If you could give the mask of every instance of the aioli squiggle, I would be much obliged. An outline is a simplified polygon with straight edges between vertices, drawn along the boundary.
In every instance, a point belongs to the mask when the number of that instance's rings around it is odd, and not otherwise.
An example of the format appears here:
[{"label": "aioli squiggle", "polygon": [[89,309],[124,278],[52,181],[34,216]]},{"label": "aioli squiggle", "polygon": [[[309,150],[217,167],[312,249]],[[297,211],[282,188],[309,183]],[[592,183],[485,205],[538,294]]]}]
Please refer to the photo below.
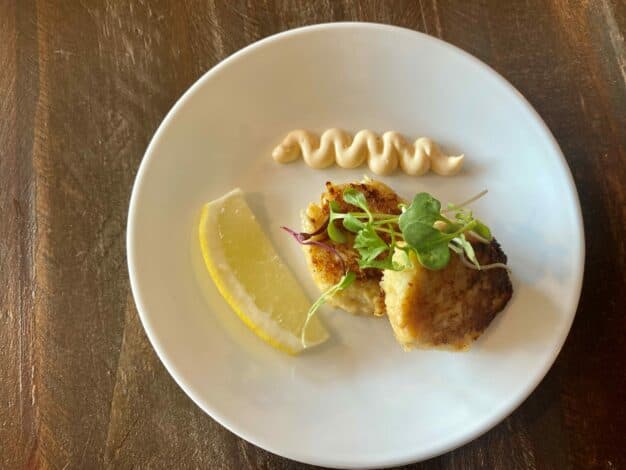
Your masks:
[{"label": "aioli squiggle", "polygon": [[404,172],[410,175],[423,175],[431,169],[437,174],[446,176],[458,173],[463,165],[464,155],[446,156],[435,142],[426,137],[419,138],[412,144],[406,141],[397,131],[387,131],[380,137],[370,130],[361,130],[353,138],[343,130],[333,128],[325,131],[320,138],[315,134],[305,130],[292,130],[273,151],[272,156],[277,163],[287,163],[302,157],[308,166],[318,169],[325,168],[335,164],[343,168],[355,168],[367,161],[370,170],[377,175],[385,175],[393,172],[399,165]]}]

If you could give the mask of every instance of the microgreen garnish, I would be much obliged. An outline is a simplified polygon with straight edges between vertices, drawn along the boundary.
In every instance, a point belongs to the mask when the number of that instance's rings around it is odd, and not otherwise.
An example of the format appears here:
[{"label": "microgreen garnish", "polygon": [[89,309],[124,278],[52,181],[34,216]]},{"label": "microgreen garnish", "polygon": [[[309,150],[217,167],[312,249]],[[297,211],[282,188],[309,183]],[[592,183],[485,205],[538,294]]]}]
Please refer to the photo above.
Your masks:
[{"label": "microgreen garnish", "polygon": [[[342,212],[338,201],[329,201],[329,215],[325,230],[330,240],[336,244],[346,244],[350,237],[360,257],[358,263],[360,268],[387,269],[398,271],[410,266],[410,258],[406,255],[413,252],[421,265],[428,269],[437,270],[444,268],[449,263],[452,251],[459,256],[464,265],[479,270],[498,268],[509,269],[504,263],[495,263],[481,266],[471,243],[467,240],[466,233],[482,243],[489,243],[492,239],[491,231],[484,223],[473,217],[467,206],[486,194],[486,190],[459,204],[450,204],[442,211],[441,202],[428,193],[418,193],[410,204],[399,204],[400,214],[384,214],[372,212],[363,193],[353,188],[347,188],[343,194],[343,201],[361,210]],[[335,253],[341,262],[344,274],[337,283],[322,294],[310,308],[302,332],[301,339],[304,345],[304,333],[310,319],[327,300],[354,282],[357,274],[345,270],[344,262],[339,252],[330,245],[311,239],[314,234],[298,233],[284,227],[300,244],[312,244]],[[396,248],[406,253],[394,259]],[[314,235],[323,233],[322,226]]]},{"label": "microgreen garnish", "polygon": [[330,298],[338,292],[344,289],[354,282],[356,275],[354,272],[348,272],[342,276],[338,283],[334,285],[324,292],[320,296],[311,306],[307,313],[307,316],[301,331],[301,342],[303,346],[306,346],[305,339],[305,335],[306,329],[310,320],[318,309]]},{"label": "microgreen garnish", "polygon": [[329,220],[327,231],[329,238],[336,243],[347,243],[346,233],[335,222],[342,219],[342,228],[354,234],[354,247],[360,254],[359,264],[360,268],[392,269],[401,271],[405,266],[400,263],[394,263],[392,257],[400,241],[404,250],[413,251],[419,261],[424,267],[434,270],[441,269],[447,265],[450,259],[450,250],[457,252],[456,248],[460,249],[476,268],[481,269],[471,245],[464,234],[473,231],[480,241],[489,242],[492,237],[488,227],[472,215],[465,206],[487,193],[482,192],[460,205],[449,204],[446,211],[442,211],[440,202],[428,193],[418,193],[409,205],[401,204],[401,215],[373,213],[370,209],[364,194],[353,188],[347,188],[343,194],[343,201],[359,208],[362,212],[341,212],[339,204],[334,200],[329,203]]},{"label": "microgreen garnish", "polygon": [[371,223],[373,218],[368,207],[367,201],[364,194],[357,190],[353,188],[347,188],[343,194],[343,198],[346,203],[351,204],[360,208],[366,213]]}]

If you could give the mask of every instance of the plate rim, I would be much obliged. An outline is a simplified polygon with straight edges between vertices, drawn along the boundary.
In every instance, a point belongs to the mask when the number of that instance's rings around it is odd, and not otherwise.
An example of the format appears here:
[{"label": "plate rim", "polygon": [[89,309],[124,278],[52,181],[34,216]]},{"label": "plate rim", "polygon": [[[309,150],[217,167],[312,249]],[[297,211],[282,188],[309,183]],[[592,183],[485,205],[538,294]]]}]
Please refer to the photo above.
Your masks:
[{"label": "plate rim", "polygon": [[[556,139],[542,118],[532,105],[516,87],[490,66],[463,49],[436,37],[404,27],[380,23],[343,21],[313,24],[283,31],[258,40],[238,50],[222,60],[201,75],[176,101],[162,120],[151,138],[142,158],[133,183],[127,218],[126,246],[129,280],[133,297],[142,326],[157,356],[171,377],[192,401],[205,413],[235,435],[273,454],[303,463],[336,468],[386,468],[418,462],[441,455],[469,443],[498,425],[524,402],[537,387],[552,367],[568,336],[579,306],[586,261],[585,254],[585,233],[580,199],[571,170]],[[518,98],[521,105],[529,112],[545,135],[551,148],[559,158],[560,167],[563,171],[568,188],[573,197],[575,217],[579,235],[578,258],[577,263],[580,267],[575,278],[574,310],[558,343],[531,384],[514,400],[493,418],[482,423],[472,431],[454,440],[435,444],[427,451],[408,453],[367,463],[360,462],[353,464],[321,456],[313,458],[296,453],[288,454],[274,446],[261,442],[240,429],[238,425],[222,415],[186,385],[168,358],[161,343],[152,328],[151,322],[144,306],[143,295],[139,290],[133,241],[136,236],[135,222],[140,190],[154,150],[159,144],[167,128],[178,112],[212,76],[231,63],[262,47],[285,38],[322,30],[334,30],[338,29],[358,29],[415,35],[423,41],[435,43],[460,55],[491,75]]]}]

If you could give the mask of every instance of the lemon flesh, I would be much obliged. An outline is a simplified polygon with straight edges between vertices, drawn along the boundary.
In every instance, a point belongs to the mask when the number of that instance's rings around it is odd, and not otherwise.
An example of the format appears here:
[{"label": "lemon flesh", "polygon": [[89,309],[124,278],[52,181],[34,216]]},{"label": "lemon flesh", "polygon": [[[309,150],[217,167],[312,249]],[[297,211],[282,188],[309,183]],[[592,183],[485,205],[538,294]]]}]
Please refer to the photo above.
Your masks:
[{"label": "lemon flesh", "polygon": [[328,338],[328,333],[316,316],[308,322],[304,337],[304,346],[301,340],[302,329],[305,322],[310,302],[295,278],[279,257],[248,206],[240,189],[235,189],[222,197],[206,204],[203,208],[199,226],[199,236],[203,257],[209,273],[225,300],[249,328],[272,346],[291,354],[297,354],[305,348],[321,343]]}]

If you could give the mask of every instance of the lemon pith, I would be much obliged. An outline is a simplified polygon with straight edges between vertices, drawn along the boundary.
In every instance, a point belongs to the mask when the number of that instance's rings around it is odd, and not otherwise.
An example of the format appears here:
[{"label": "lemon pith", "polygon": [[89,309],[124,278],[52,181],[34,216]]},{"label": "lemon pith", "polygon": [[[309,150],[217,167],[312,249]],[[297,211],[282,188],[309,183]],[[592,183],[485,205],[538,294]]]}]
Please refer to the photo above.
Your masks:
[{"label": "lemon pith", "polygon": [[[279,257],[246,203],[241,190],[235,189],[220,198],[208,203],[203,207],[198,230],[202,254],[209,273],[219,291],[229,305],[247,326],[270,345],[290,354],[298,354],[303,348],[300,339],[300,334],[310,303],[299,284]],[[313,317],[306,330],[306,347],[323,342],[329,336],[319,320]]]}]

